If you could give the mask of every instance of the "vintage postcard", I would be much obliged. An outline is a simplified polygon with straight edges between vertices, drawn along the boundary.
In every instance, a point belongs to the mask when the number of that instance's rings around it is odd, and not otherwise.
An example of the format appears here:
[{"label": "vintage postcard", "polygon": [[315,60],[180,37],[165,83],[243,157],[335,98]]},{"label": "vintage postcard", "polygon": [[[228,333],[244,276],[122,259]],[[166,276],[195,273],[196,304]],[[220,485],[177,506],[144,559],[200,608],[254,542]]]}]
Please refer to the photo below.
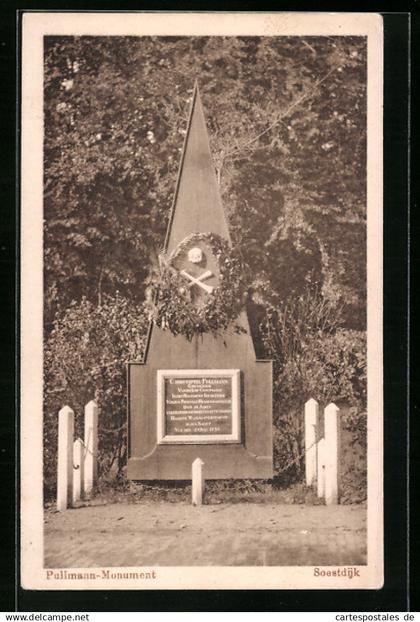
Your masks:
[{"label": "vintage postcard", "polygon": [[383,585],[382,230],[382,151],[383,29],[381,16],[367,13],[24,12],[22,21],[21,404],[21,585],[28,589],[78,590],[241,589],[373,589]]}]

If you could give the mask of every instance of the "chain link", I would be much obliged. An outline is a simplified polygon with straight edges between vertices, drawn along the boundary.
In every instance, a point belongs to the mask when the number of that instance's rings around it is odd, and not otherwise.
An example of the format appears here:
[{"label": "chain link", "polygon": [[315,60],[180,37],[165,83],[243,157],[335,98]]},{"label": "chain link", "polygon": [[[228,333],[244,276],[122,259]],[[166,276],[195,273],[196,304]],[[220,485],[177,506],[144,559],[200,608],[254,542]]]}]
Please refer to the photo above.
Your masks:
[{"label": "chain link", "polygon": [[120,426],[121,427],[115,428],[110,429],[108,428],[100,427],[97,429],[101,432],[110,433],[115,433],[120,431],[127,427],[127,423],[125,421],[125,423]]},{"label": "chain link", "polygon": [[314,441],[309,447],[304,449],[299,455],[293,458],[289,461],[279,471],[276,471],[276,475],[278,475],[286,471],[292,466],[303,458],[308,451],[317,444],[318,441]]},{"label": "chain link", "polygon": [[[299,455],[294,457],[287,462],[277,473],[278,475],[288,470],[292,466],[300,461],[311,448],[318,444],[318,440],[315,440],[309,447],[304,449]],[[110,429],[102,427],[97,428],[99,431],[107,433],[116,433],[121,431],[127,427],[127,423],[126,422],[117,428]],[[88,453],[90,453],[93,457],[93,452],[88,448],[88,444],[82,441],[84,448],[83,457],[83,461]],[[78,469],[79,467],[73,464],[73,469]],[[90,435],[91,430],[89,430],[89,435]],[[88,437],[88,443],[89,441],[89,436]]]},{"label": "chain link", "polygon": [[[86,443],[82,440],[83,445],[84,449],[82,459],[84,461],[88,453],[92,456],[94,456],[93,452],[88,448],[91,431],[91,429],[89,429],[88,438]],[[127,423],[123,423],[120,427],[112,429],[109,429],[101,427],[98,428],[99,431],[107,433],[115,433],[120,431],[127,427]],[[77,470],[77,469],[81,468],[77,465],[76,464],[75,466],[73,462],[73,469]]]}]

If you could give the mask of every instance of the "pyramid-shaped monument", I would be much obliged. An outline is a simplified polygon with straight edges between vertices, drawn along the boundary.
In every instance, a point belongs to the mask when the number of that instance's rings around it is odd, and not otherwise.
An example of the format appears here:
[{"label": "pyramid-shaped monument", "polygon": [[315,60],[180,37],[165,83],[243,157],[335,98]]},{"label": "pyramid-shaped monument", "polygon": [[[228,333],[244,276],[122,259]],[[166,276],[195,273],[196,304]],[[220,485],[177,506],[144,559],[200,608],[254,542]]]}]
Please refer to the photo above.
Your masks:
[{"label": "pyramid-shaped monument", "polygon": [[[129,363],[129,446],[128,477],[137,480],[190,480],[192,463],[198,457],[204,462],[204,475],[206,479],[272,478],[272,361],[257,360],[246,311],[242,309],[235,321],[238,331],[228,327],[220,333],[207,332],[187,338],[184,334],[174,335],[163,322],[152,322],[143,362]],[[180,166],[173,206],[162,259],[176,283],[181,282],[179,289],[192,305],[203,305],[220,291],[223,272],[220,266],[220,255],[214,252],[211,240],[223,240],[227,247],[230,243],[228,224],[221,200],[210,149],[204,113],[198,88],[196,83]]]}]

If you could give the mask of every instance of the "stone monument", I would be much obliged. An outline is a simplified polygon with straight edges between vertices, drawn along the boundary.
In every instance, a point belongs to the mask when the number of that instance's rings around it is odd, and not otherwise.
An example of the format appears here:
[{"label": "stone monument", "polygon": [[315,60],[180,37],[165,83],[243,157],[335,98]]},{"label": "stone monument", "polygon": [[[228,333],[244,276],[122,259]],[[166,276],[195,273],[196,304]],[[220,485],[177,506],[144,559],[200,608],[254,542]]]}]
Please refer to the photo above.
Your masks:
[{"label": "stone monument", "polygon": [[[129,363],[129,441],[128,478],[136,480],[190,480],[192,463],[198,458],[203,461],[206,479],[272,478],[272,361],[257,360],[246,311],[242,307],[235,321],[236,330],[229,326],[217,334],[213,331],[196,334],[176,334],[167,327],[164,320],[151,323],[143,362]],[[221,264],[222,253],[215,251],[214,240],[223,240],[230,247],[230,236],[212,161],[204,114],[197,85],[194,90],[189,120],[162,261],[169,266],[169,273],[179,286],[174,292],[183,305],[204,305],[212,301],[222,287],[223,271]]]}]

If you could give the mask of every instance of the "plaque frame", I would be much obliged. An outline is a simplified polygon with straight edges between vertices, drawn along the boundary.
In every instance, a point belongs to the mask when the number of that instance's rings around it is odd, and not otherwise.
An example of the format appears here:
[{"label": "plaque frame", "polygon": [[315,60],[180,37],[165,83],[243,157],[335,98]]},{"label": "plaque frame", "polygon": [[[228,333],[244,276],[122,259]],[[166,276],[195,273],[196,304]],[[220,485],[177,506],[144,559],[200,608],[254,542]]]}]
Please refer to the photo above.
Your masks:
[{"label": "plaque frame", "polygon": [[[173,369],[171,370],[157,370],[157,442],[159,445],[166,444],[216,444],[241,443],[241,422],[240,369]],[[165,399],[165,379],[173,377],[188,377],[192,378],[213,377],[219,377],[219,376],[231,378],[232,400],[232,432],[229,434],[202,434],[174,435],[166,434]]]}]

